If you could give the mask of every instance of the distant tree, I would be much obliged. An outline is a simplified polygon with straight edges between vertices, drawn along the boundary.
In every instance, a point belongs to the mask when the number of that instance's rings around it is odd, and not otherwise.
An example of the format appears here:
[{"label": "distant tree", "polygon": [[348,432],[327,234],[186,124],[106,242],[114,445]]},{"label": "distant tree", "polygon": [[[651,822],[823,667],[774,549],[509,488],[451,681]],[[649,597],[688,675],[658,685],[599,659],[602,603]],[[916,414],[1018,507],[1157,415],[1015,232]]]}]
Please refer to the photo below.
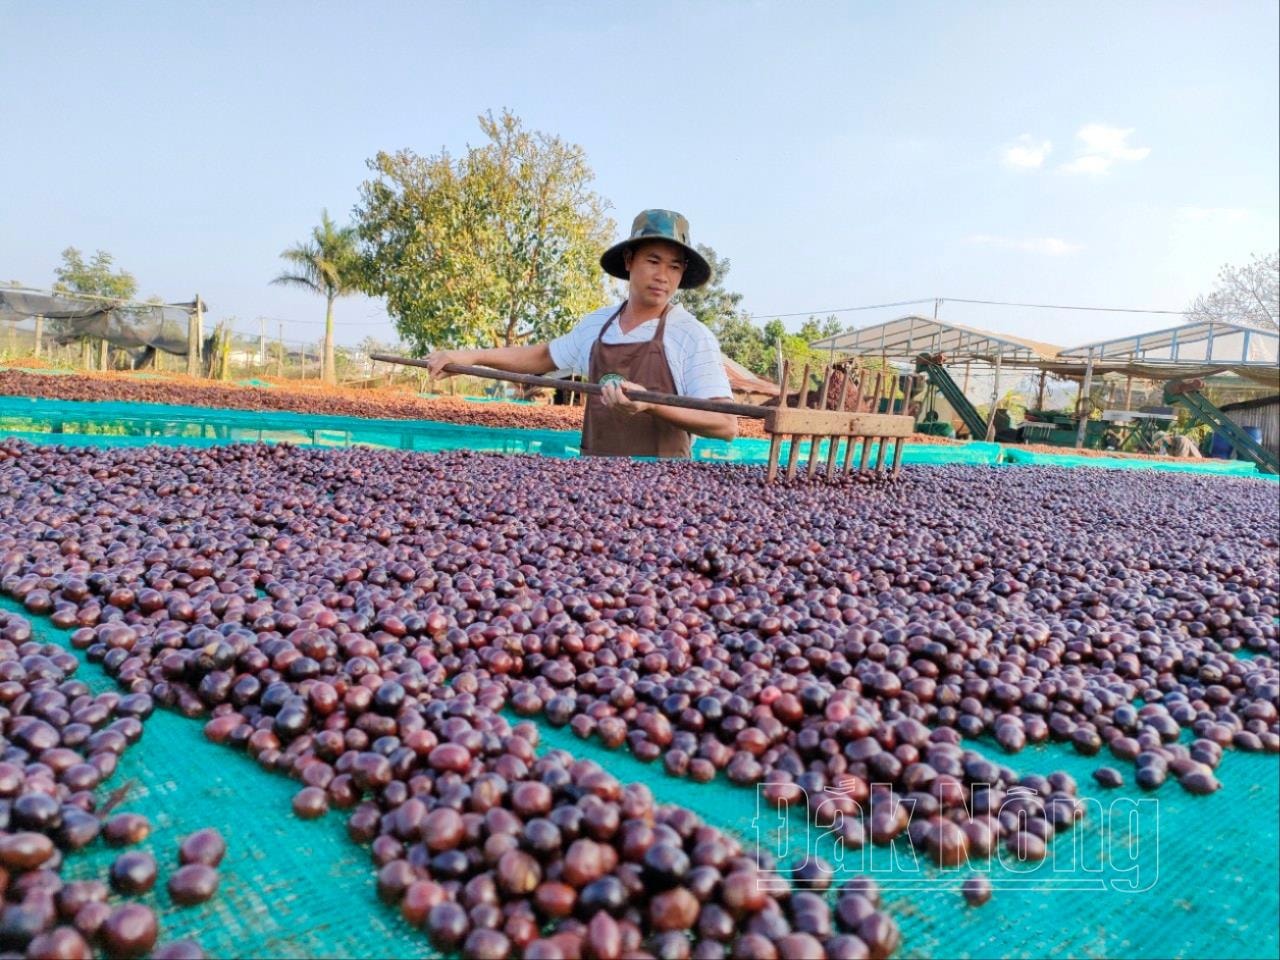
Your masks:
[{"label": "distant tree", "polygon": [[739,308],[743,295],[726,289],[725,282],[731,266],[729,259],[719,257],[711,246],[699,244],[697,248],[712,267],[712,282],[700,288],[679,291],[676,300],[714,333],[724,354],[753,372],[763,376],[774,376],[774,362],[765,347],[764,333]]},{"label": "distant tree", "polygon": [[408,348],[401,340],[389,341],[384,341],[372,335],[367,335],[359,343],[356,348],[357,352],[366,356],[377,353],[404,354]]},{"label": "distant tree", "polygon": [[810,376],[805,389],[814,389],[820,384],[822,371],[830,359],[830,352],[826,350],[816,350],[809,345],[817,340],[840,333],[844,329],[835,316],[830,316],[821,321],[811,315],[802,324],[798,332],[789,334],[780,318],[775,318],[766,324],[763,331],[766,352],[775,364],[780,341],[783,359],[789,363],[788,383],[793,388],[801,388],[800,378],[805,365],[809,364]]},{"label": "distant tree", "polygon": [[[80,250],[69,246],[61,252],[62,262],[55,270],[54,291],[63,293],[88,295],[122,301],[130,300],[137,292],[137,282],[133,275],[122,269],[113,271],[114,257],[108,252],[99,249],[87,263]],[[76,334],[75,320],[50,320],[50,330],[64,342],[79,339],[84,350],[85,366],[93,366],[91,343],[92,338]],[[109,346],[107,340],[98,340],[98,366],[105,370],[109,364]]]},{"label": "distant tree", "polygon": [[509,345],[548,339],[567,330],[577,318],[605,303],[606,286],[597,258],[613,237],[614,223],[605,215],[609,204],[592,190],[594,176],[582,148],[553,135],[526,129],[518,117],[506,110],[498,117],[489,112],[478,119],[486,141],[455,158],[446,151],[425,158],[407,150],[392,154],[381,152],[368,163],[375,176],[361,185],[356,217],[365,254],[365,292],[385,298],[400,335],[419,352],[441,347]]},{"label": "distant tree", "polygon": [[132,274],[122,269],[113,271],[114,257],[108,252],[101,250],[96,251],[91,261],[86,262],[80,250],[74,247],[68,247],[61,252],[62,262],[55,270],[55,292],[76,293],[122,300],[130,300],[136,295],[137,282]]},{"label": "distant tree", "polygon": [[699,288],[680,290],[674,299],[700,321],[714,332],[728,319],[738,314],[742,295],[728,290],[724,283],[730,271],[731,261],[727,258],[720,258],[712,247],[704,244],[697,244],[698,251],[707,261],[711,268],[712,281]]},{"label": "distant tree", "polygon": [[1189,323],[1217,320],[1254,327],[1272,332],[1280,331],[1280,250],[1269,255],[1254,258],[1251,262],[1242,266],[1224,265],[1218,275],[1218,285],[1210,294],[1198,296],[1184,316]]},{"label": "distant tree", "polygon": [[361,281],[361,266],[354,227],[337,227],[326,211],[322,211],[320,226],[313,229],[310,240],[294,245],[280,254],[290,267],[272,280],[272,284],[301,287],[326,298],[325,330],[322,353],[322,380],[330,384],[336,382],[333,324],[334,320],[334,301],[339,297],[357,292]]}]

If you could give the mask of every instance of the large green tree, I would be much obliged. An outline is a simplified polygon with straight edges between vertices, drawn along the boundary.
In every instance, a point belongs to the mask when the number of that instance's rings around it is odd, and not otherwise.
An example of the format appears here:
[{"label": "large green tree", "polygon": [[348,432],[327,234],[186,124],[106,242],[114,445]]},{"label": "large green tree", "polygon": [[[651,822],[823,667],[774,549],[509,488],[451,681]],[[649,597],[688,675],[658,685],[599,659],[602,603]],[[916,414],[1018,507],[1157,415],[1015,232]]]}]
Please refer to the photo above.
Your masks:
[{"label": "large green tree", "polygon": [[365,290],[383,297],[402,337],[420,352],[442,347],[497,346],[544,340],[566,331],[577,318],[605,302],[606,286],[597,258],[613,237],[614,224],[605,213],[609,204],[592,190],[594,176],[581,147],[553,135],[526,129],[518,117],[506,110],[499,116],[488,113],[478,118],[485,140],[456,158],[446,150],[425,158],[405,149],[393,154],[381,152],[368,163],[374,175],[362,185],[356,216],[365,256]]},{"label": "large green tree", "polygon": [[322,352],[322,379],[329,384],[336,382],[336,368],[334,352],[334,303],[337,298],[357,292],[360,286],[362,264],[358,252],[355,229],[351,227],[338,227],[326,212],[322,211],[320,226],[313,228],[310,239],[286,249],[280,256],[288,265],[285,271],[272,280],[273,284],[299,287],[323,296],[326,302],[325,329]]}]

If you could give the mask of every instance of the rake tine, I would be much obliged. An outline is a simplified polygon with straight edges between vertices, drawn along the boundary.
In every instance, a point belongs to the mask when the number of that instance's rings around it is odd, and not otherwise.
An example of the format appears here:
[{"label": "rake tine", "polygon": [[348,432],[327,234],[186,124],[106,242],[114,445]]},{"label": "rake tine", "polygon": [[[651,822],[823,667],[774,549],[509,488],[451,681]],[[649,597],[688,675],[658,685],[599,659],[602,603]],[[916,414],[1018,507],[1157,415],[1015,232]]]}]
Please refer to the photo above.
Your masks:
[{"label": "rake tine", "polygon": [[794,480],[796,472],[797,463],[799,452],[799,436],[792,433],[789,437],[790,444],[787,471],[786,476],[788,481]]},{"label": "rake tine", "polygon": [[781,435],[775,434],[770,437],[770,442],[766,474],[766,483],[771,484],[776,480],[781,440]]},{"label": "rake tine", "polygon": [[870,444],[871,438],[867,436],[860,437],[862,444],[862,448],[859,469],[859,473],[863,473],[867,470],[871,448]]},{"label": "rake tine", "polygon": [[827,462],[825,474],[825,478],[829,481],[833,478],[836,465],[840,438],[834,436],[829,439]]},{"label": "rake tine", "polygon": [[[772,484],[777,477],[781,439],[781,434],[772,434],[770,438],[770,445],[766,473],[766,483]],[[784,359],[781,372],[780,383],[779,408],[786,406],[787,396],[787,385],[789,377],[790,367],[790,361]]]},{"label": "rake tine", "polygon": [[903,457],[905,441],[907,438],[899,437],[896,442],[892,466],[892,477],[896,479],[899,475]]},{"label": "rake tine", "polygon": [[[815,474],[820,446],[819,438],[811,436],[807,475],[807,479],[812,479]],[[824,369],[818,404],[818,409],[822,411],[826,410],[829,392],[831,366],[827,365]]]},{"label": "rake tine", "polygon": [[[829,444],[826,478],[828,481],[832,480],[836,469],[838,448],[839,447],[838,438],[832,438]],[[842,383],[836,410],[840,412],[844,411],[850,387],[850,376],[847,367],[842,370]],[[846,471],[851,454],[852,437],[846,438],[846,452],[844,461]]]},{"label": "rake tine", "polygon": [[846,438],[845,456],[844,456],[842,470],[846,475],[850,472],[854,450],[855,442],[861,438],[851,435]]},{"label": "rake tine", "polygon": [[882,474],[883,470],[886,452],[886,438],[878,438],[875,471],[878,474]]}]

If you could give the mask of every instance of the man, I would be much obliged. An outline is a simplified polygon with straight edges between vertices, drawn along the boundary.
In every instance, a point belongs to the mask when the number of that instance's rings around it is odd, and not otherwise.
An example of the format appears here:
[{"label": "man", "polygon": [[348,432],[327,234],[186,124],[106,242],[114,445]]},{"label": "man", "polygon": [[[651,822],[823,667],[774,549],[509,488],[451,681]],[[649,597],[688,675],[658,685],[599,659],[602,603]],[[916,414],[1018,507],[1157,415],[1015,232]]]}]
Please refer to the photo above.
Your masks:
[{"label": "man", "polygon": [[628,282],[628,296],[622,303],[597,310],[581,319],[570,332],[547,343],[480,350],[436,351],[428,357],[433,376],[448,376],[443,367],[450,363],[487,366],[510,372],[540,375],[565,368],[596,383],[607,377],[602,396],[587,396],[581,450],[586,455],[690,457],[692,434],[731,441],[737,434],[737,419],[731,415],[657,405],[628,399],[625,389],[640,389],[705,399],[733,399],[715,336],[687,311],[670,301],[677,290],[700,287],[711,280],[710,264],[690,245],[687,219],[671,210],[647,210],[636,216],[629,238],[607,249],[600,259],[606,273]]}]

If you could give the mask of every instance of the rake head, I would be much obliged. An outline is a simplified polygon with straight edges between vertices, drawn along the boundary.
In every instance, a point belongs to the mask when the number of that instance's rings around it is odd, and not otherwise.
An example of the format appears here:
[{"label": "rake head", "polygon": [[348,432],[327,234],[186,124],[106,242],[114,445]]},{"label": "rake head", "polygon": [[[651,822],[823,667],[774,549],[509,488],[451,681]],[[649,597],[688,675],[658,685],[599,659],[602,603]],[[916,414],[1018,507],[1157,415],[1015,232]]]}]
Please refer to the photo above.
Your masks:
[{"label": "rake head", "polygon": [[[819,476],[821,442],[826,439],[825,468],[821,475],[831,481],[839,472],[889,474],[898,477],[906,439],[914,432],[914,418],[907,409],[918,388],[919,375],[897,375],[883,371],[837,368],[837,389],[832,391],[833,367],[825,367],[815,409],[804,406],[810,366],[805,365],[801,380],[802,386],[795,407],[787,404],[786,386],[790,365],[784,362],[780,405],[765,418],[764,427],[771,440],[765,482],[772,483],[778,478],[781,443],[787,439],[790,443],[785,478],[792,482],[797,475],[801,439],[808,438],[809,446],[806,480]],[[842,467],[836,464],[842,440],[845,448]],[[861,449],[857,470],[852,469],[855,449]],[[870,467],[873,448],[875,453],[874,468]]]}]

